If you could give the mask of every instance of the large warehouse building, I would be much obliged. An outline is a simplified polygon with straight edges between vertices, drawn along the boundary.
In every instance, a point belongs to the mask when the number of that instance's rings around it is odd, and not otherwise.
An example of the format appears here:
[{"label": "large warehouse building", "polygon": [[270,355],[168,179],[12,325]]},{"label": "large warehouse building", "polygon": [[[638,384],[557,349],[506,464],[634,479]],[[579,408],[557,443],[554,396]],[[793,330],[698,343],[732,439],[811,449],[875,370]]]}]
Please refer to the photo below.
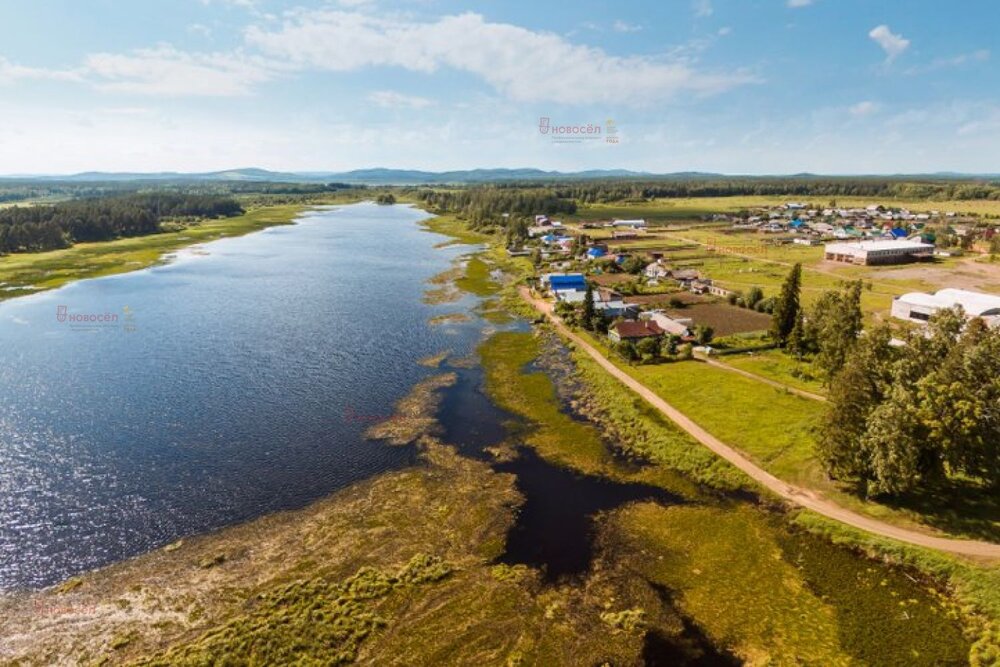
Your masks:
[{"label": "large warehouse building", "polygon": [[825,259],[863,265],[890,264],[908,262],[932,257],[934,246],[920,241],[896,240],[874,240],[849,243],[830,243],[825,246]]},{"label": "large warehouse building", "polygon": [[960,305],[968,317],[981,317],[991,326],[1000,325],[1000,296],[984,293],[946,287],[933,294],[914,292],[896,298],[892,304],[891,313],[893,317],[913,322],[925,322],[938,310]]}]

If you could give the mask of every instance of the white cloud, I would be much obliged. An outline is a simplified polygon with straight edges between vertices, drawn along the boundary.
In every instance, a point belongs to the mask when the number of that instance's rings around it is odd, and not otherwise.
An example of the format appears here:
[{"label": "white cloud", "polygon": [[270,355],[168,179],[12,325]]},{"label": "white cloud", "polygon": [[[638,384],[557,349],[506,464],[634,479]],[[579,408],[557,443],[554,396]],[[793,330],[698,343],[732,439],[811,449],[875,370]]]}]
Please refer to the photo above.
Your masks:
[{"label": "white cloud", "polygon": [[82,77],[78,71],[28,67],[13,63],[0,56],[0,84],[11,83],[22,80],[80,81]]},{"label": "white cloud", "polygon": [[631,24],[619,19],[613,23],[613,29],[617,32],[626,33],[642,31],[643,26],[636,24]]},{"label": "white cloud", "polygon": [[372,92],[368,97],[370,101],[383,108],[402,108],[419,109],[432,105],[433,101],[423,97],[408,95],[394,91],[388,90]]},{"label": "white cloud", "polygon": [[152,95],[236,96],[248,94],[253,85],[272,79],[275,73],[273,67],[238,53],[218,53],[194,54],[181,51],[169,45],[162,45],[155,48],[137,50],[127,54],[98,53],[87,56],[82,69],[88,81],[101,90]]},{"label": "white cloud", "polygon": [[887,25],[883,24],[874,28],[868,33],[869,37],[879,45],[884,50],[887,55],[887,61],[891,62],[905,51],[910,46],[910,41],[898,34],[894,34]]},{"label": "white cloud", "polygon": [[720,27],[716,34],[719,36],[726,36],[732,33],[732,28],[728,26]]},{"label": "white cloud", "polygon": [[334,11],[300,11],[291,15],[279,30],[251,27],[245,32],[248,44],[297,67],[349,72],[367,67],[400,67],[414,72],[431,73],[446,67],[474,74],[507,97],[519,101],[555,101],[574,104],[605,102],[636,105],[659,101],[681,93],[712,94],[757,80],[745,71],[714,73],[696,71],[691,65],[660,57],[611,55],[600,49],[571,43],[557,34],[534,31],[510,24],[486,22],[481,15],[470,13],[445,17],[433,22],[409,22],[365,14]]},{"label": "white cloud", "polygon": [[989,61],[991,57],[991,52],[987,49],[980,49],[972,52],[959,54],[954,56],[935,59],[926,65],[917,65],[906,70],[906,74],[919,74],[938,71],[955,67],[960,67],[972,63],[980,63]]},{"label": "white cloud", "polygon": [[808,6],[812,4],[814,0],[787,0],[787,6],[790,8],[800,8]]},{"label": "white cloud", "polygon": [[186,27],[187,33],[199,35],[206,38],[211,36],[212,32],[211,28],[204,24],[200,23],[193,23]]},{"label": "white cloud", "polygon": [[693,0],[692,5],[692,9],[696,17],[703,18],[711,16],[714,12],[711,0]]},{"label": "white cloud", "polygon": [[867,100],[865,100],[851,106],[848,110],[851,115],[858,117],[868,116],[878,111],[880,108],[880,104]]}]

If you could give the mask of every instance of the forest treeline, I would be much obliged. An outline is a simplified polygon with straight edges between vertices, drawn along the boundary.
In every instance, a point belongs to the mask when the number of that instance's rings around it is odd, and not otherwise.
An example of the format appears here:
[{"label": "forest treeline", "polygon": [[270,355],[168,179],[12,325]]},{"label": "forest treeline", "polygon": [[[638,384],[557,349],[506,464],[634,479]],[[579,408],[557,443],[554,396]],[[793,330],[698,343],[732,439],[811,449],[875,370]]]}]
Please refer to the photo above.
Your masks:
[{"label": "forest treeline", "polygon": [[478,230],[504,224],[506,216],[523,219],[537,214],[554,215],[576,213],[576,202],[572,199],[561,197],[551,189],[538,187],[491,186],[487,187],[475,187],[451,190],[421,190],[416,195],[432,210],[439,213],[451,213],[461,215],[472,228]]},{"label": "forest treeline", "polygon": [[241,214],[243,210],[239,202],[229,197],[172,193],[144,193],[115,197],[75,200],[57,204],[22,207],[18,206],[0,209],[0,254],[42,251],[68,247],[76,242],[104,241],[122,237],[143,236],[161,231],[161,223],[167,219],[214,217],[227,217]]},{"label": "forest treeline", "polygon": [[594,203],[650,199],[660,197],[786,196],[807,198],[812,197],[834,198],[840,196],[855,196],[912,199],[947,200],[1000,200],[1000,183],[965,181],[906,182],[882,179],[814,179],[747,178],[743,179],[704,179],[685,181],[656,181],[652,182],[620,181],[585,182],[557,185],[553,190],[554,195],[561,198],[571,198],[581,203]]}]

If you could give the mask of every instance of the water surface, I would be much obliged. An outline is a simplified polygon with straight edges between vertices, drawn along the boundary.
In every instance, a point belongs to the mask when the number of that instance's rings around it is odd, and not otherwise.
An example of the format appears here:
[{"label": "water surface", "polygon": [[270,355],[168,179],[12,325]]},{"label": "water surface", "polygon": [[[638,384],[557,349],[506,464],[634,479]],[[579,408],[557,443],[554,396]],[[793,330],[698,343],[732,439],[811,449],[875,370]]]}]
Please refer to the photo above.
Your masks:
[{"label": "water surface", "polygon": [[296,224],[208,244],[169,264],[147,270],[71,284],[61,289],[0,303],[0,590],[47,585],[88,569],[144,552],[186,535],[245,520],[276,510],[298,507],[357,480],[410,463],[414,452],[364,440],[361,433],[369,424],[392,413],[394,402],[429,371],[413,362],[447,348],[467,355],[481,334],[474,326],[429,326],[428,318],[456,308],[421,303],[425,279],[447,268],[462,248],[433,249],[444,238],[421,230],[417,222],[427,215],[409,207],[362,204],[308,212]]}]

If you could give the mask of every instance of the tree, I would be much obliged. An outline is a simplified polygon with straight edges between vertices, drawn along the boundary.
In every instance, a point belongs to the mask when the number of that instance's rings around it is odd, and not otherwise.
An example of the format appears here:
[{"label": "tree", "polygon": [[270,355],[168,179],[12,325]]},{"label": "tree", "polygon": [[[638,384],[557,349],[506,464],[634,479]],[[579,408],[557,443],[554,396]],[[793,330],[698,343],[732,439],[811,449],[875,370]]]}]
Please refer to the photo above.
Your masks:
[{"label": "tree", "polygon": [[875,328],[861,338],[831,382],[828,405],[819,440],[819,453],[826,469],[833,477],[856,480],[871,494],[898,494],[938,484],[955,475],[976,479],[1000,490],[1000,381],[1000,332],[975,319],[968,323],[960,308],[941,310],[931,318],[926,329],[910,333],[903,348],[890,346],[890,331],[884,326]]},{"label": "tree", "polygon": [[816,360],[817,365],[824,371],[828,380],[834,376],[843,366],[848,356],[856,344],[862,329],[861,295],[862,289],[862,281],[853,281],[841,292],[828,291],[821,296],[812,311],[810,333],[805,336],[813,338],[818,352]]},{"label": "tree", "polygon": [[645,267],[645,262],[637,256],[631,255],[622,263],[622,268],[625,272],[636,275],[641,274]]},{"label": "tree", "polygon": [[797,359],[802,360],[809,350],[811,346],[806,330],[804,317],[801,311],[788,338],[787,350],[793,354]]},{"label": "tree", "polygon": [[784,282],[779,296],[774,304],[772,316],[771,335],[780,346],[784,347],[799,315],[800,305],[801,277],[801,264],[796,263],[790,271]]},{"label": "tree", "polygon": [[764,299],[764,295],[763,291],[760,287],[755,285],[749,289],[745,298],[744,298],[746,307],[753,309],[757,306],[758,303]]},{"label": "tree", "polygon": [[860,344],[856,354],[852,355],[845,366],[835,375],[830,385],[827,406],[818,436],[818,452],[826,470],[835,478],[858,480],[866,484],[871,477],[870,462],[862,446],[872,410],[884,400],[893,381],[892,370],[894,352],[890,344],[891,332],[885,325],[873,329]]},{"label": "tree", "polygon": [[694,334],[696,342],[700,345],[708,345],[713,339],[714,335],[714,331],[712,327],[705,325],[697,325]]},{"label": "tree", "polygon": [[623,340],[618,343],[616,347],[617,352],[627,361],[632,362],[638,359],[638,353],[635,346],[631,341]]},{"label": "tree", "polygon": [[596,313],[593,288],[592,284],[588,280],[587,284],[583,306],[582,321],[582,326],[586,329],[593,330],[593,325]]},{"label": "tree", "polygon": [[636,345],[636,350],[643,361],[651,361],[658,355],[659,349],[659,343],[657,339],[652,337],[648,337],[640,340]]},{"label": "tree", "polygon": [[867,475],[867,494],[872,495],[890,494],[895,495],[912,490],[931,473],[933,460],[925,451],[926,438],[920,423],[916,418],[916,406],[912,392],[902,385],[894,385],[886,401],[880,404],[872,411],[866,431],[861,440],[861,451],[865,452],[870,461],[870,468]]},{"label": "tree", "polygon": [[660,342],[660,356],[664,358],[672,358],[677,352],[678,343],[681,341],[680,337],[674,334],[668,334],[663,337]]}]

